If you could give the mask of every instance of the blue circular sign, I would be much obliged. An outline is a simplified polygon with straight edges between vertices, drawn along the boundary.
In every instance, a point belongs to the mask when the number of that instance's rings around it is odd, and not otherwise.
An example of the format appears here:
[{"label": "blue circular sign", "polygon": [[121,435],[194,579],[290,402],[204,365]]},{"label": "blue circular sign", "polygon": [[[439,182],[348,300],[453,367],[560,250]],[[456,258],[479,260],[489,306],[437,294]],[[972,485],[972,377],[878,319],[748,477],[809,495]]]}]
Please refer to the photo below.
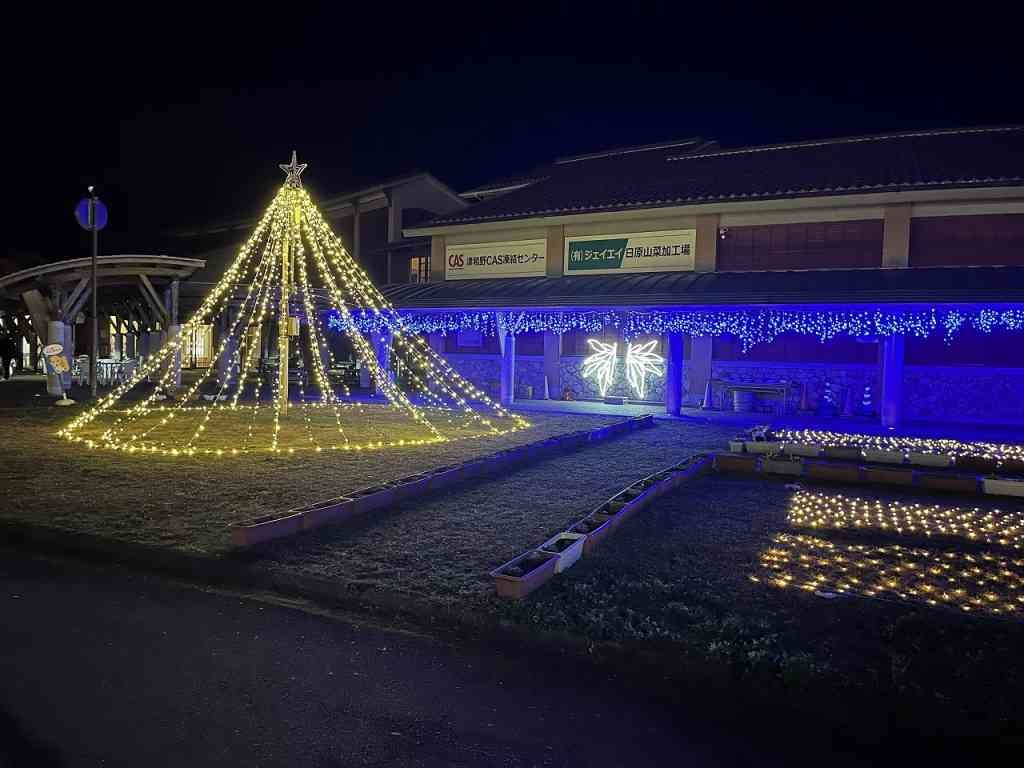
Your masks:
[{"label": "blue circular sign", "polygon": [[89,231],[101,230],[106,226],[108,219],[108,214],[105,205],[97,199],[83,198],[77,205],[75,211],[76,218],[81,227]]}]

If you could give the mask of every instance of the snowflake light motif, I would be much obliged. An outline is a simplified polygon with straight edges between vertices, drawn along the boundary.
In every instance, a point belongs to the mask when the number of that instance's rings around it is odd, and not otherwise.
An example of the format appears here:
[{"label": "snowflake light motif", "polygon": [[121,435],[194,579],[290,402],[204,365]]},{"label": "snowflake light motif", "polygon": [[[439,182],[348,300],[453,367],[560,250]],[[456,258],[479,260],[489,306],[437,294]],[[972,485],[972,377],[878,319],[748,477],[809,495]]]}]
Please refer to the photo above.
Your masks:
[{"label": "snowflake light motif", "polygon": [[583,360],[582,375],[587,378],[594,377],[602,397],[604,397],[611,385],[617,361],[617,343],[607,344],[595,339],[587,339],[588,344],[594,353]]},{"label": "snowflake light motif", "polygon": [[641,344],[628,344],[626,356],[626,374],[628,382],[639,399],[644,399],[646,392],[646,375],[651,374],[657,376],[662,375],[662,366],[664,362],[664,358],[652,351],[659,341],[655,339]]}]

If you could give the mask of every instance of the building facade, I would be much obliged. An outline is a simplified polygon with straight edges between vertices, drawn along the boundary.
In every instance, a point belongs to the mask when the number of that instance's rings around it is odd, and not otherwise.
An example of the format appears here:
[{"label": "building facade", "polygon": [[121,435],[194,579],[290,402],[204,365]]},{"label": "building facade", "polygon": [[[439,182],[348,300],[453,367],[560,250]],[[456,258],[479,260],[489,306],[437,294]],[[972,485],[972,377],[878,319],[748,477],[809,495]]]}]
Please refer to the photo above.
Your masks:
[{"label": "building facade", "polygon": [[861,415],[892,426],[906,420],[948,420],[1024,424],[1024,357],[1018,353],[1024,320],[1024,128],[1012,126],[878,135],[734,149],[695,139],[565,158],[526,175],[462,193],[474,205],[404,230],[405,237],[430,240],[430,283],[388,286],[388,297],[457,369],[508,403],[519,397],[609,398],[660,403],[672,414],[687,406]]}]

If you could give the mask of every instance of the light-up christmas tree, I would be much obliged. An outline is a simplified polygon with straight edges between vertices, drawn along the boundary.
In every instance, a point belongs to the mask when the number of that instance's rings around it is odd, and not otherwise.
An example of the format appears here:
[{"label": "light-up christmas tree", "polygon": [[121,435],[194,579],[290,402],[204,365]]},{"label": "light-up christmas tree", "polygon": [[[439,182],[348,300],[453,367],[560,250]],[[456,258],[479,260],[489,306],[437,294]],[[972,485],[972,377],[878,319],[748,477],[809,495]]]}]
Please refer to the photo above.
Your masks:
[{"label": "light-up christmas tree", "polygon": [[[345,249],[299,182],[304,168],[293,153],[291,164],[281,165],[288,177],[229,268],[187,323],[138,369],[135,375],[61,430],[60,436],[95,447],[171,456],[221,456],[266,451],[278,454],[300,451],[349,450],[361,451],[507,433],[528,426],[524,419],[505,410],[459,374],[422,337],[407,330],[402,319]],[[368,369],[382,402],[353,397],[346,385],[332,383],[330,354],[319,313],[334,311],[358,361]],[[176,363],[195,329],[210,324],[223,329],[208,368],[173,401],[164,402],[161,393],[174,383]],[[304,375],[291,383],[289,373],[295,326],[303,321],[308,331],[297,336],[305,365]],[[277,371],[267,386],[262,374],[270,364],[259,339],[277,329]],[[360,327],[371,327],[378,338],[368,341]],[[393,374],[401,370],[403,387]]]}]

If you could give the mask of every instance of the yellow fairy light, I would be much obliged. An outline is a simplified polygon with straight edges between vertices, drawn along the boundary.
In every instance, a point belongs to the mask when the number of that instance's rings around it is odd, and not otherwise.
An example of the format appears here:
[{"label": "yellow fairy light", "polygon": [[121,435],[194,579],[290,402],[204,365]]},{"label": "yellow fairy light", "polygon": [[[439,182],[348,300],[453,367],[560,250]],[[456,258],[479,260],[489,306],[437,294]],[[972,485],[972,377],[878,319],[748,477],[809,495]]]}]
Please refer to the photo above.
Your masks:
[{"label": "yellow fairy light", "polygon": [[[58,432],[66,440],[142,455],[223,457],[245,455],[257,451],[291,455],[304,450],[320,452],[318,407],[333,410],[332,429],[340,439],[331,449],[382,450],[391,447],[427,445],[457,439],[501,435],[530,426],[526,420],[505,410],[459,374],[418,335],[409,332],[396,312],[345,249],[298,182],[298,176],[289,165],[289,176],[221,279],[201,303],[197,312],[126,381]],[[322,307],[309,275],[318,274],[332,307],[349,320],[351,307],[378,315],[387,331],[392,355],[419,402],[414,402],[381,364],[368,340],[355,330],[346,333],[388,404],[368,411],[342,384],[340,397],[328,378],[324,357],[330,354],[318,312]],[[257,371],[260,344],[251,335],[273,321],[286,333],[290,296],[301,309],[308,332],[299,343],[308,345],[311,379],[319,393],[314,403],[304,376],[298,388],[303,438],[292,435],[283,385],[272,380],[273,412],[268,425],[258,377],[252,389],[254,404],[239,404]],[[234,314],[214,350],[213,363],[174,403],[160,404],[159,394],[174,387],[178,357],[195,327],[213,322],[230,309]],[[388,412],[408,417],[424,434],[416,435],[393,434],[386,426],[354,443],[347,434],[344,414],[357,413],[370,426],[378,413]],[[122,397],[146,379],[155,382],[154,389],[133,404],[121,408]],[[230,417],[243,420],[239,446],[221,438]],[[210,404],[195,403],[213,372],[218,371]],[[257,447],[264,428],[268,437],[264,447]]]}]

